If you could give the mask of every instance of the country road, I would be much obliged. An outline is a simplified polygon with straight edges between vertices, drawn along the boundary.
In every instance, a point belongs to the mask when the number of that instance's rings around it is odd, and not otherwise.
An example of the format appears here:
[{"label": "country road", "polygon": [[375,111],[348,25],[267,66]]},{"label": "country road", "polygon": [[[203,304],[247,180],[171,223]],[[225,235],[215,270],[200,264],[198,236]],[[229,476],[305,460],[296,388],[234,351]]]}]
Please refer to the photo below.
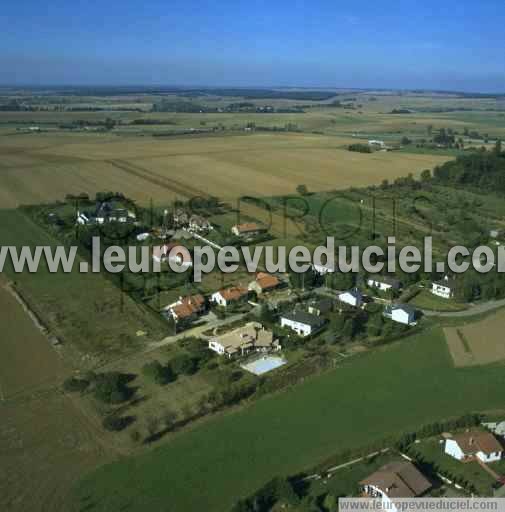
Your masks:
[{"label": "country road", "polygon": [[469,317],[492,311],[501,307],[505,306],[505,299],[500,299],[477,304],[470,304],[469,308],[465,310],[461,311],[447,312],[439,312],[431,310],[421,310],[425,316],[430,317],[439,317],[460,318]]}]

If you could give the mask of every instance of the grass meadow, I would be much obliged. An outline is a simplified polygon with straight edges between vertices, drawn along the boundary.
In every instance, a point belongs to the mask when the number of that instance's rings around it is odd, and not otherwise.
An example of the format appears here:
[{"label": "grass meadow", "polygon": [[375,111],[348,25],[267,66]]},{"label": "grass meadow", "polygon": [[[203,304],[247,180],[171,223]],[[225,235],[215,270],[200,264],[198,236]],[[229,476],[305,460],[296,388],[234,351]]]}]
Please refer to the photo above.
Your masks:
[{"label": "grass meadow", "polygon": [[287,392],[265,398],[241,410],[215,418],[138,457],[119,461],[103,467],[83,481],[76,491],[80,507],[90,511],[164,509],[173,511],[202,510],[221,512],[228,510],[237,498],[247,495],[276,475],[289,475],[310,467],[336,452],[370,443],[395,433],[417,428],[422,424],[474,410],[502,408],[505,377],[502,366],[456,369],[452,366],[443,335],[439,328],[434,328],[396,344],[347,360],[330,373],[311,379]]},{"label": "grass meadow", "polygon": [[[107,359],[125,351],[131,351],[140,345],[135,332],[142,329],[156,340],[164,336],[161,320],[155,319],[142,307],[101,274],[79,273],[77,263],[71,273],[58,272],[50,273],[45,264],[39,265],[38,271],[34,273],[27,272],[15,273],[8,260],[3,271],[11,281],[16,282],[24,298],[53,334],[57,336],[65,343],[70,342],[67,346],[75,346],[83,353],[101,359]],[[3,246],[58,246],[58,242],[18,210],[0,210],[0,237]]]}]

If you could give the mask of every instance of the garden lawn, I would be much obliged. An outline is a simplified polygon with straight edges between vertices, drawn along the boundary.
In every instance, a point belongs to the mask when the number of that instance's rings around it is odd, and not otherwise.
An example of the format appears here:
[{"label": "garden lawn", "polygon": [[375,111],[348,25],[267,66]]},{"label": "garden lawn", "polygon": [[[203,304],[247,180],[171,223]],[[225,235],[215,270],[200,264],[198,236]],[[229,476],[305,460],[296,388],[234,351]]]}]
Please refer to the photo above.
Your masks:
[{"label": "garden lawn", "polygon": [[81,510],[94,511],[126,510],[130,512],[148,510],[226,512],[238,498],[248,495],[276,475],[290,475],[321,462],[336,452],[369,444],[392,434],[419,429],[420,425],[471,411],[502,407],[505,373],[501,367],[453,368],[441,330],[436,327],[390,346],[349,359],[333,371],[312,379],[283,393],[265,398],[239,411],[218,417],[188,432],[181,433],[169,443],[135,458],[124,459],[100,469],[80,483],[76,492]]}]

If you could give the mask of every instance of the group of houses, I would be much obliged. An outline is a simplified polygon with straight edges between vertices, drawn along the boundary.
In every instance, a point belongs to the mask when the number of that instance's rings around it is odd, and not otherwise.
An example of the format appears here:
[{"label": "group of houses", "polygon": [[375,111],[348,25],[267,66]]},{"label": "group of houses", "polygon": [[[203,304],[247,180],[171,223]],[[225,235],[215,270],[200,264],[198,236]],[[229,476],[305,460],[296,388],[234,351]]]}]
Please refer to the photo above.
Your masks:
[{"label": "group of houses", "polygon": [[[383,466],[364,479],[358,482],[363,496],[380,499],[382,503],[382,509],[395,512],[401,509],[398,502],[394,503],[397,498],[414,498],[424,496],[432,489],[432,482],[409,460],[404,459],[388,463]],[[503,439],[505,432],[505,422],[499,423],[486,423],[482,424],[493,431],[474,429],[455,434],[444,434],[444,453],[463,463],[477,461],[481,464],[487,464],[501,460],[503,456]]]},{"label": "group of houses", "polygon": [[185,209],[181,208],[176,208],[173,213],[173,221],[174,227],[179,228],[183,228],[187,229],[192,232],[199,233],[207,233],[214,229],[212,225],[208,219],[200,215],[188,213]]},{"label": "group of houses", "polygon": [[97,203],[94,210],[78,210],[76,216],[76,224],[83,225],[103,224],[115,222],[120,223],[132,223],[136,222],[136,215],[134,211],[129,210],[122,205],[116,204],[112,202],[106,201],[105,202]]}]

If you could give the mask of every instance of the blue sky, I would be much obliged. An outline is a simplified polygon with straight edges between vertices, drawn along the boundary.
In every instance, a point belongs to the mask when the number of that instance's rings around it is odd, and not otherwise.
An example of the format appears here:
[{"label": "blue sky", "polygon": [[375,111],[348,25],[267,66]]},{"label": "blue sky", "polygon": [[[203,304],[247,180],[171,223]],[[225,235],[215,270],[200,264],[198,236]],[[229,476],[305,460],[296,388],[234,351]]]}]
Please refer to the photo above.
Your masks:
[{"label": "blue sky", "polygon": [[231,0],[198,1],[162,0],[149,1],[119,0],[53,0],[47,3],[36,0],[4,0],[0,12],[0,84],[138,84],[189,85],[423,88],[505,92],[505,9],[501,0],[459,1],[381,1],[343,2],[327,0],[300,1],[294,0],[249,1]]}]

